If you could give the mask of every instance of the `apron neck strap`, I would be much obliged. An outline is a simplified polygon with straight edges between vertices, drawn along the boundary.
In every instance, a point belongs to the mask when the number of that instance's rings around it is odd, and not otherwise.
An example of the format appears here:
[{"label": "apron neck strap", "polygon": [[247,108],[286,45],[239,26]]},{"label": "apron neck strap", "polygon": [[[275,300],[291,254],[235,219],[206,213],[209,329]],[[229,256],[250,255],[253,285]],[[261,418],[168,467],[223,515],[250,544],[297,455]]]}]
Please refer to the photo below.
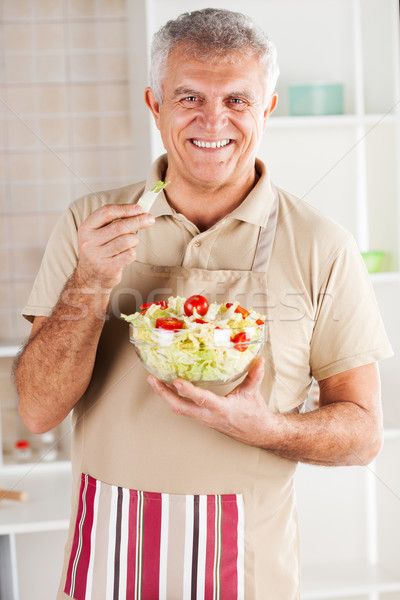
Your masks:
[{"label": "apron neck strap", "polygon": [[266,227],[261,227],[258,240],[255,254],[252,267],[252,271],[263,272],[267,272],[272,250],[276,230],[278,215],[278,207],[279,203],[278,198],[278,193],[276,188],[273,184],[272,188],[274,197]]}]

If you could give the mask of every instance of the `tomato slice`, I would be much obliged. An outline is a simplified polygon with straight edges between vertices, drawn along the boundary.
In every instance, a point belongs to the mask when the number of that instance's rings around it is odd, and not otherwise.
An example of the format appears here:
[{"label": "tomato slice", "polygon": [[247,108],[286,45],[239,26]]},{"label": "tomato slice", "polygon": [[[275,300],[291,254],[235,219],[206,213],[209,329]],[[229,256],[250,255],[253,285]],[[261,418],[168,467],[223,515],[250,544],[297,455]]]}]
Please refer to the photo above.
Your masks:
[{"label": "tomato slice", "polygon": [[241,314],[243,319],[247,318],[250,314],[250,312],[245,309],[239,305],[238,305],[234,312],[237,313]]},{"label": "tomato slice", "polygon": [[146,310],[151,306],[154,304],[151,302],[147,302],[149,303],[144,303],[144,304],[140,306],[140,310]]},{"label": "tomato slice", "polygon": [[160,307],[160,308],[164,310],[168,307],[168,303],[165,301],[161,301],[157,302],[149,302],[144,304],[140,306],[140,313],[144,315],[151,306],[156,305]]},{"label": "tomato slice", "polygon": [[193,321],[197,323],[204,324],[208,322],[202,319],[197,318]]},{"label": "tomato slice", "polygon": [[149,302],[144,304],[140,306],[140,310],[146,310],[151,306],[154,304],[158,306],[160,306],[161,309],[166,309],[168,305],[166,301],[161,301],[157,302]]},{"label": "tomato slice", "polygon": [[260,319],[257,319],[256,322],[256,324],[262,326],[260,325],[264,325],[264,321]]},{"label": "tomato slice", "polygon": [[[235,310],[234,312],[240,314],[241,314],[243,319],[248,318],[246,317],[250,315],[250,312],[245,309],[239,305],[238,305]],[[232,305],[233,307],[233,303],[227,302],[225,305],[228,310]]]},{"label": "tomato slice", "polygon": [[235,349],[241,352],[244,352],[248,347],[248,339],[246,332],[240,332],[235,335],[235,336],[231,337],[231,341],[235,344]]},{"label": "tomato slice", "polygon": [[183,322],[176,318],[172,317],[161,317],[157,319],[156,320],[156,328],[160,328],[170,330],[177,330],[182,329],[183,325]]}]

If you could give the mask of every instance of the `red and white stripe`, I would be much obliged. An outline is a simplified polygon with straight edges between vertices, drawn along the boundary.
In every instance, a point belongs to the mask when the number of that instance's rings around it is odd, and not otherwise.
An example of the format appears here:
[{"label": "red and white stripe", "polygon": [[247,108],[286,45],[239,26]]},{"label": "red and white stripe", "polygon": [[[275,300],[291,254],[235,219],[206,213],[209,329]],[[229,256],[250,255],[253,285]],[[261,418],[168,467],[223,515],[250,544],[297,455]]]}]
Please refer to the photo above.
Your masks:
[{"label": "red and white stripe", "polygon": [[73,542],[64,592],[77,600],[138,600],[240,600],[244,600],[244,509],[242,495],[174,495],[130,490],[98,481],[83,473]]}]

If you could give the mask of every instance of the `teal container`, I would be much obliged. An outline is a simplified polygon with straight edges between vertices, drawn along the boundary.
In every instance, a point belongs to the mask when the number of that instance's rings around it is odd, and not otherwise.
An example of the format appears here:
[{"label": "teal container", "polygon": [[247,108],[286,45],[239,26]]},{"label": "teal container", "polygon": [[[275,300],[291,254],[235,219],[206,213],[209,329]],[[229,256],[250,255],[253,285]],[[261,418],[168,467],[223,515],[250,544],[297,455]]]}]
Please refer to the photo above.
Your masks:
[{"label": "teal container", "polygon": [[314,84],[292,85],[289,86],[289,103],[290,115],[295,116],[311,116],[334,115],[344,114],[344,88],[343,84],[331,83],[312,83]]}]

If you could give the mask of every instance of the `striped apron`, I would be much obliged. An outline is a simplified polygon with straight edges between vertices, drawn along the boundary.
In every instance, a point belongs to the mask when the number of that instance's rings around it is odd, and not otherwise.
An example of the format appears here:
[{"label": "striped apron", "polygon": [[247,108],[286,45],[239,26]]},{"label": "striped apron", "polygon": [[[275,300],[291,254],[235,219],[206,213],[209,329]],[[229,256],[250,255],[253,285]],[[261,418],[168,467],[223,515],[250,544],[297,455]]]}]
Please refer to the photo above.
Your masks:
[{"label": "striped apron", "polygon": [[[141,303],[177,296],[204,295],[212,302],[237,301],[265,315],[268,330],[267,270],[276,228],[278,204],[275,200],[266,228],[261,230],[251,271],[188,269],[184,267],[161,267],[135,262],[127,268],[111,299],[108,320],[104,326],[91,385],[74,410],[74,428],[72,459],[74,480],[73,513],[62,580],[58,600],[68,597],[78,600],[201,600],[298,600],[298,551],[297,518],[293,486],[295,463],[246,445],[186,418],[175,415],[150,387],[146,380],[148,374],[130,345],[127,324],[119,319],[119,313],[134,312]],[[267,402],[274,396],[275,372],[271,341],[268,337],[263,350],[267,371],[260,388]],[[231,391],[239,382],[210,388],[222,396]]]},{"label": "striped apron", "polygon": [[87,475],[82,474],[80,497],[75,533],[65,588],[72,597],[83,598],[108,598],[117,600],[121,598],[169,598],[168,589],[173,590],[174,597],[210,599],[224,597],[233,599],[244,597],[244,557],[243,553],[244,523],[243,499],[241,495],[174,495],[131,490],[103,483]]}]

